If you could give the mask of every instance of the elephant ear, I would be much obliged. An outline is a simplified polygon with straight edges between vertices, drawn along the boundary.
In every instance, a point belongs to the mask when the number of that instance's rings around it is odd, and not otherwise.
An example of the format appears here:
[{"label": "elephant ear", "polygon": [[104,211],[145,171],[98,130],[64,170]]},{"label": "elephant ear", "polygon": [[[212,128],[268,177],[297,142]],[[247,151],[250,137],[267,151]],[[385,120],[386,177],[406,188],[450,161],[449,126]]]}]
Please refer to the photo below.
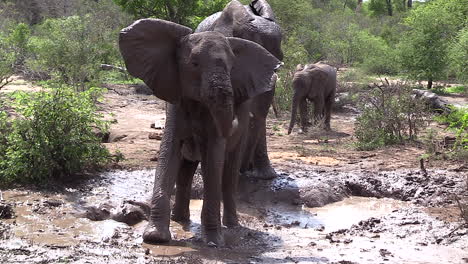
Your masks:
[{"label": "elephant ear", "polygon": [[270,83],[275,72],[282,64],[277,58],[260,45],[254,42],[238,38],[229,37],[228,40],[235,56],[234,63],[231,73],[231,80],[234,91],[236,102],[242,102],[258,95],[272,90]]},{"label": "elephant ear", "polygon": [[235,31],[241,32],[242,31],[246,31],[242,28],[252,24],[248,22],[255,19],[238,0],[233,0],[225,7],[220,16],[216,21],[214,27],[213,31],[216,31],[221,33],[227,37],[232,37],[238,35]]},{"label": "elephant ear", "polygon": [[178,24],[158,19],[142,19],[135,22],[131,25],[120,32],[119,41],[120,51],[124,59],[128,72],[132,75],[143,80],[152,90],[156,97],[175,104],[180,98],[182,91],[179,80],[178,67],[176,57],[178,42],[182,37],[192,33],[191,29]]},{"label": "elephant ear", "polygon": [[266,19],[275,22],[276,18],[273,11],[271,7],[266,0],[253,0],[249,5],[253,13]]}]

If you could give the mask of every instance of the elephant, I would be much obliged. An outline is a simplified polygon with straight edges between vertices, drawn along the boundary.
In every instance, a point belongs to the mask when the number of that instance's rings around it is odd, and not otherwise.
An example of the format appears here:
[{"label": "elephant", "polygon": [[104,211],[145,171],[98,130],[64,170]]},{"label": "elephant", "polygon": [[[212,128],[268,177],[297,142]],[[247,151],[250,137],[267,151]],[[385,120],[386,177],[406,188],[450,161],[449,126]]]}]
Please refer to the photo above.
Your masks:
[{"label": "elephant", "polygon": [[[243,5],[238,0],[234,0],[227,4],[223,11],[214,14],[208,17],[200,23],[195,32],[215,31],[219,32],[229,37],[236,37],[252,41],[261,45],[278,59],[283,61],[283,53],[281,49],[282,33],[281,29],[277,23],[273,10],[266,0],[254,0],[248,5]],[[250,112],[252,113],[251,118],[248,141],[245,145],[244,154],[241,167],[241,172],[246,173],[253,177],[261,179],[271,179],[277,177],[276,171],[272,168],[268,155],[266,137],[266,120],[270,106],[273,103],[275,79],[271,81],[271,90],[254,98]]]},{"label": "elephant", "polygon": [[234,195],[240,163],[242,142],[248,128],[249,111],[252,98],[269,90],[269,83],[276,69],[281,65],[278,59],[257,43],[234,37],[228,37],[218,32],[205,32],[193,33],[191,29],[178,24],[158,19],[141,19],[119,32],[119,47],[128,71],[132,75],[143,80],[152,90],[155,96],[168,102],[165,128],[160,147],[160,153],[150,205],[150,218],[143,234],[143,241],[150,243],[164,243],[172,240],[169,228],[171,211],[170,198],[177,180],[176,201],[172,218],[182,220],[188,218],[188,199],[184,196],[199,163],[201,163],[204,191],[201,218],[204,241],[210,245],[217,246],[222,244],[220,213],[220,203],[222,198],[224,203],[223,224],[229,227],[238,225]]},{"label": "elephant", "polygon": [[314,64],[297,65],[295,75],[294,73],[292,84],[294,91],[292,106],[290,125],[289,124],[288,134],[290,134],[295,124],[296,120],[297,107],[299,104],[301,126],[302,130],[306,133],[308,124],[308,117],[307,100],[314,102],[314,121],[316,122],[324,118],[325,129],[330,130],[331,109],[334,102],[336,91],[336,69],[333,67],[322,62],[319,62]]}]

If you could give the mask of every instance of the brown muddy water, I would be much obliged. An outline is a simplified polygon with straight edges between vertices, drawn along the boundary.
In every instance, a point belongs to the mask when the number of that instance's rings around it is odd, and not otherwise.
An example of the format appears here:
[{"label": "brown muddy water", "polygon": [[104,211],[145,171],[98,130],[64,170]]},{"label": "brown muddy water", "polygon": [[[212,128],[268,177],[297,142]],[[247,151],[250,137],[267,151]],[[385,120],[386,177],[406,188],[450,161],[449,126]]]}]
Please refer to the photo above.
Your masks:
[{"label": "brown muddy water", "polygon": [[[308,167],[306,171],[284,170],[279,178],[269,182],[246,179],[241,185],[239,212],[242,227],[224,230],[225,247],[214,249],[206,247],[201,241],[200,216],[202,201],[196,199],[201,190],[194,191],[194,198],[191,202],[191,223],[184,226],[171,221],[172,242],[165,245],[150,245],[142,242],[141,236],[147,221],[132,226],[112,220],[92,221],[84,217],[83,211],[90,206],[104,206],[114,212],[121,210],[121,204],[126,200],[146,201],[151,193],[154,170],[109,172],[80,186],[69,187],[60,192],[48,193],[23,190],[2,190],[3,199],[14,206],[15,218],[0,220],[0,263],[238,263],[461,263],[468,263],[468,230],[456,221],[446,221],[427,213],[424,192],[437,201],[446,191],[442,185],[451,186],[453,192],[458,191],[455,175],[449,172],[433,173],[442,186],[433,193],[429,187],[420,190],[421,183],[417,175],[403,171],[380,177],[375,174],[373,186],[386,186],[385,179],[397,181],[403,187],[388,197],[399,197],[404,193],[410,193],[412,198],[398,199],[355,196],[357,185],[360,193],[369,182],[365,177],[358,177],[362,172],[343,174],[319,171]],[[325,202],[324,206],[310,208],[305,205]],[[417,191],[412,193],[409,182],[414,183]],[[322,193],[343,193],[337,196]],[[396,180],[398,175],[405,179],[403,184],[401,179]]]}]

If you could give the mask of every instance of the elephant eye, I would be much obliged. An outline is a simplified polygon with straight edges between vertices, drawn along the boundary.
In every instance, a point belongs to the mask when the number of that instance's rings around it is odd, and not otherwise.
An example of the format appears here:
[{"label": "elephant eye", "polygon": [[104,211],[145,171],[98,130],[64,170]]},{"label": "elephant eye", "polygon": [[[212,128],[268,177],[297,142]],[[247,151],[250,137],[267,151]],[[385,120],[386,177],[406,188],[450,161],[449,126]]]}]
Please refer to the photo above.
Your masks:
[{"label": "elephant eye", "polygon": [[197,61],[193,61],[191,62],[193,67],[198,67],[199,65]]}]

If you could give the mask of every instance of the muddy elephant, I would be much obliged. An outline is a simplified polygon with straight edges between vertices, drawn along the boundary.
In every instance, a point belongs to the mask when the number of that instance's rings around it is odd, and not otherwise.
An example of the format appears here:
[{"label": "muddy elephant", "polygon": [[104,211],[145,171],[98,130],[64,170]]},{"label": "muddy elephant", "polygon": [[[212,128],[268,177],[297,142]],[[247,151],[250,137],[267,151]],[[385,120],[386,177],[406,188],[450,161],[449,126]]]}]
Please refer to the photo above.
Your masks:
[{"label": "muddy elephant", "polygon": [[314,106],[314,121],[324,120],[325,129],[330,130],[330,119],[332,106],[334,102],[336,91],[336,69],[333,67],[321,62],[317,62],[319,63],[303,65],[299,64],[294,75],[292,84],[294,91],[292,103],[291,119],[288,131],[288,134],[290,134],[296,122],[297,108],[299,106],[300,114],[301,128],[305,133],[307,131],[308,121],[308,111],[307,100],[313,102]]},{"label": "muddy elephant", "polygon": [[[266,0],[254,0],[248,5],[242,5],[239,1],[235,0],[227,4],[224,10],[208,17],[200,23],[195,32],[214,31],[219,32],[229,37],[232,36],[252,41],[261,45],[265,48],[279,60],[283,60],[283,54],[281,49],[282,33],[281,29],[277,23],[273,10]],[[271,179],[276,177],[277,175],[270,162],[267,151],[266,132],[266,118],[274,97],[274,91],[275,77],[270,84],[271,90],[254,98],[250,112],[252,113],[251,118],[248,141],[245,148],[241,169],[242,173],[246,172],[253,177],[263,179]]]},{"label": "muddy elephant", "polygon": [[149,222],[143,234],[144,242],[161,243],[168,242],[171,238],[169,227],[171,210],[170,199],[176,180],[178,193],[173,217],[180,220],[188,217],[188,198],[184,189],[192,187],[182,183],[190,183],[200,160],[204,186],[203,205],[201,218],[204,240],[211,245],[219,245],[221,241],[220,200],[224,201],[223,223],[227,226],[238,225],[234,195],[240,163],[242,138],[248,129],[249,113],[251,98],[268,91],[270,79],[281,62],[262,47],[254,42],[232,37],[227,37],[218,32],[192,33],[192,29],[170,22],[157,19],[143,19],[122,30],[120,34],[119,46],[129,73],[143,80],[153,91],[156,96],[169,102],[164,133],[161,143],[159,161],[156,172],[153,193],[151,201]]}]

